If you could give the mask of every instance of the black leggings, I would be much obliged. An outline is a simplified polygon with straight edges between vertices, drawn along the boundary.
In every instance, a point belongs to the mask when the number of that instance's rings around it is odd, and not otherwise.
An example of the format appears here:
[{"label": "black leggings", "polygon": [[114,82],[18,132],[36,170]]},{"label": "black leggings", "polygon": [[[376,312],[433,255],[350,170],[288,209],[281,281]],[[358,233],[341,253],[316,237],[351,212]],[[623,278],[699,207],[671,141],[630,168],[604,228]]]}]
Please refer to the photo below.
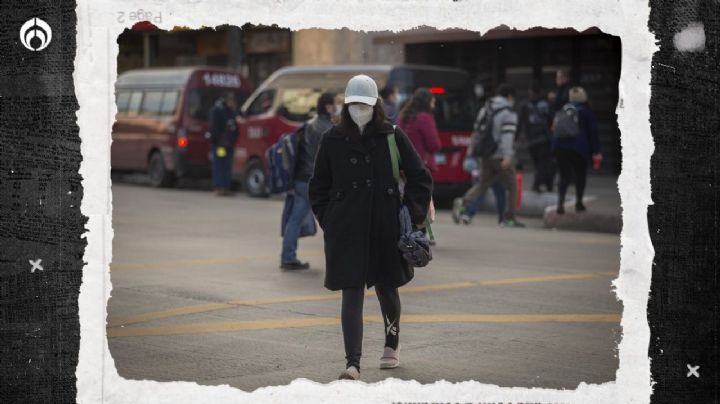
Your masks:
[{"label": "black leggings", "polygon": [[582,204],[583,197],[586,184],[587,172],[587,162],[581,155],[576,152],[570,150],[558,149],[555,154],[557,160],[560,180],[558,186],[559,196],[558,205],[564,204],[568,186],[574,177],[576,194],[576,204]]},{"label": "black leggings", "polygon": [[[354,366],[360,369],[360,361],[362,348],[363,326],[363,304],[365,292],[365,287],[342,289],[342,300],[341,319],[347,363],[347,367]],[[385,346],[397,349],[399,341],[399,324],[401,305],[397,288],[387,288],[376,283],[375,289],[381,308],[385,328]]]}]

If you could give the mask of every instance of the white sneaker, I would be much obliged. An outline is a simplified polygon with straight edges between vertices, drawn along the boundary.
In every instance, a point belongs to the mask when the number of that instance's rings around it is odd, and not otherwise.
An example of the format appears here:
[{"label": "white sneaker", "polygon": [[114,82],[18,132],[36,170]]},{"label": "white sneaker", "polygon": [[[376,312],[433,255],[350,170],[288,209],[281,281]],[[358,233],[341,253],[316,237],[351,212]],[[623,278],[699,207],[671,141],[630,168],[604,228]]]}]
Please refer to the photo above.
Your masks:
[{"label": "white sneaker", "polygon": [[463,211],[463,202],[462,198],[456,198],[453,200],[452,215],[452,219],[454,223],[459,224],[461,219],[461,215]]},{"label": "white sneaker", "polygon": [[399,355],[400,347],[398,344],[398,348],[395,350],[389,347],[384,347],[384,353],[380,360],[380,369],[391,369],[399,367]]},{"label": "white sneaker", "polygon": [[341,373],[338,379],[339,380],[358,380],[360,376],[360,372],[355,366],[351,366]]}]

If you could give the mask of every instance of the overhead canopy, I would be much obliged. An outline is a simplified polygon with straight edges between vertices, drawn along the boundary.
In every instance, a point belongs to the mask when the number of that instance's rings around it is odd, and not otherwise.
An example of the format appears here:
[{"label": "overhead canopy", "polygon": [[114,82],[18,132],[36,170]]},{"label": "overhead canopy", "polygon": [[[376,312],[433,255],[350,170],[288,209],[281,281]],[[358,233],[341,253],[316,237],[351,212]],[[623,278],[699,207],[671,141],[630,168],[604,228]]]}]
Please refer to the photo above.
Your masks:
[{"label": "overhead canopy", "polygon": [[536,27],[522,31],[510,28],[504,25],[502,25],[489,31],[482,35],[475,31],[458,29],[436,30],[435,28],[424,26],[411,30],[394,33],[389,31],[374,33],[373,44],[403,43],[401,44],[413,43],[444,42],[451,41],[469,41],[524,38],[562,36],[591,35],[603,33],[596,27],[589,28],[581,32],[570,28],[563,28],[563,29]]}]

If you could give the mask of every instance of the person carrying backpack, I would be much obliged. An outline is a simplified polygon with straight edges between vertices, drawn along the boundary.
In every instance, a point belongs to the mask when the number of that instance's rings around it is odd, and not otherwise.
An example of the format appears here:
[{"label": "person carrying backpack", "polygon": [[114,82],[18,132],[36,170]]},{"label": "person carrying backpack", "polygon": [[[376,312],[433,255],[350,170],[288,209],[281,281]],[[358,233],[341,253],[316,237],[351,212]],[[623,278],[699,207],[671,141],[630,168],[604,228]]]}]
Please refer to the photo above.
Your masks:
[{"label": "person carrying backpack", "polygon": [[[340,122],[329,130],[321,141],[309,187],[309,194],[312,208],[324,233],[324,247],[326,263],[325,287],[331,290],[342,290],[341,322],[346,356],[346,366],[339,378],[357,380],[360,376],[360,365],[363,329],[363,303],[366,287],[374,287],[379,301],[384,322],[385,338],[384,352],[380,361],[380,369],[396,368],[399,364],[400,302],[398,288],[409,282],[414,276],[414,270],[399,248],[401,233],[400,212],[407,208],[414,234],[422,228],[428,213],[432,189],[432,177],[422,160],[403,131],[393,126],[385,116],[374,80],[366,75],[359,75],[350,79],[345,90],[345,104],[341,113]],[[402,197],[396,176],[394,162],[398,162],[405,179]]]},{"label": "person carrying backpack", "polygon": [[293,194],[292,201],[284,228],[280,268],[287,270],[309,269],[309,263],[298,260],[297,255],[298,238],[300,237],[302,224],[310,212],[310,202],[308,194],[308,183],[313,173],[315,159],[320,142],[325,132],[332,128],[332,119],[337,113],[336,105],[340,105],[335,93],[325,92],[318,98],[316,110],[318,114],[307,122],[299,138],[292,183],[288,192]]},{"label": "person carrying backpack", "polygon": [[497,95],[489,100],[479,112],[468,153],[481,159],[481,176],[480,181],[472,186],[462,197],[454,200],[453,204],[452,219],[456,223],[470,224],[473,216],[482,204],[487,191],[496,178],[499,178],[508,193],[506,218],[502,225],[509,227],[525,227],[515,219],[515,203],[517,196],[516,174],[513,162],[514,154],[513,144],[517,127],[517,114],[512,110],[515,92],[511,86],[504,84],[498,88]]},{"label": "person carrying backpack", "polygon": [[591,161],[596,161],[598,166],[601,159],[600,146],[597,122],[596,118],[587,101],[587,95],[583,87],[572,87],[569,91],[569,103],[565,104],[556,114],[552,126],[553,131],[552,148],[557,161],[560,178],[558,186],[558,197],[557,214],[565,214],[564,206],[567,188],[573,177],[575,181],[576,199],[575,212],[584,212],[586,208],[583,203],[583,197],[586,184],[587,172],[587,166]]},{"label": "person carrying backpack", "polygon": [[534,83],[529,90],[530,99],[521,107],[518,132],[525,140],[535,168],[535,172],[532,190],[536,192],[541,192],[540,186],[544,186],[548,192],[552,192],[554,188],[555,168],[554,159],[551,150],[551,140],[550,125],[551,121],[550,104],[543,96],[539,83]]}]

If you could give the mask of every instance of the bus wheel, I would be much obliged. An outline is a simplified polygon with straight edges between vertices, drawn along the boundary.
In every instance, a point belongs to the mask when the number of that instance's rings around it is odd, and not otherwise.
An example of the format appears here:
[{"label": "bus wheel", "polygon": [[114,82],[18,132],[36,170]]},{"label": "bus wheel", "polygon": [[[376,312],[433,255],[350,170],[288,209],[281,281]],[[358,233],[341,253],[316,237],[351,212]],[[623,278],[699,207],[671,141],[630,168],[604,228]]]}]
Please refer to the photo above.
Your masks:
[{"label": "bus wheel", "polygon": [[265,197],[268,195],[266,189],[266,176],[263,164],[260,160],[255,159],[250,162],[246,168],[243,183],[243,188],[248,195],[252,197]]},{"label": "bus wheel", "polygon": [[152,187],[171,187],[174,183],[175,178],[172,172],[168,171],[165,166],[164,160],[160,152],[155,152],[151,155],[148,166],[148,174]]}]

